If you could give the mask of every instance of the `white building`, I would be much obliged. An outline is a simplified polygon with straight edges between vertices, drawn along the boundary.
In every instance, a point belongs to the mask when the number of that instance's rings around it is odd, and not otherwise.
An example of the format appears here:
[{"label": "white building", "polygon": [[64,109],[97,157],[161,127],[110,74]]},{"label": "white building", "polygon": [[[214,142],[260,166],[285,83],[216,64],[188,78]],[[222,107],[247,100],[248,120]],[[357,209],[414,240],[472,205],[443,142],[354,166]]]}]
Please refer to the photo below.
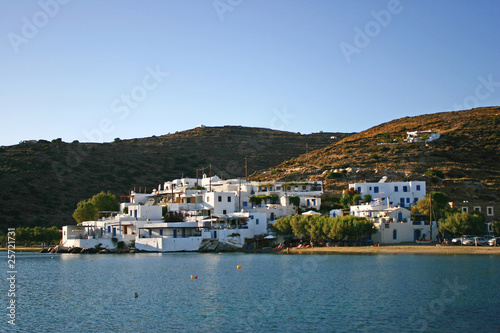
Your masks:
[{"label": "white building", "polygon": [[[375,243],[388,244],[392,244],[406,242],[413,242],[422,239],[430,240],[430,221],[412,221],[410,210],[403,207],[389,207],[381,205],[379,201],[375,201],[371,203],[360,205],[350,206],[350,214],[354,216],[364,217],[374,222],[375,226],[379,231],[370,237]],[[437,226],[434,221],[433,226],[432,237],[435,241],[438,234]]]},{"label": "white building", "polygon": [[360,194],[362,199],[367,194],[371,195],[372,199],[382,199],[381,204],[390,207],[390,206],[411,207],[419,200],[424,198],[426,194],[426,185],[425,181],[394,182],[385,182],[386,177],[377,183],[359,183],[349,184],[349,189],[357,190]]},{"label": "white building", "polygon": [[430,130],[426,131],[415,131],[407,132],[407,138],[404,140],[411,143],[418,142],[428,142],[433,141],[439,139],[440,135],[434,131]]},{"label": "white building", "polygon": [[[112,212],[112,216],[94,221],[86,221],[76,226],[63,226],[62,245],[69,247],[78,247],[87,248],[99,246],[112,249],[120,242],[128,243],[135,242],[136,249],[148,251],[197,251],[202,241],[207,239],[214,240],[241,248],[245,243],[245,239],[268,234],[268,225],[273,223],[276,219],[293,213],[298,209],[290,201],[290,197],[298,197],[299,207],[319,209],[321,202],[322,182],[293,182],[289,183],[279,182],[247,182],[241,179],[223,180],[216,176],[210,177],[203,175],[201,179],[191,178],[178,179],[161,184],[149,194],[132,192],[129,197],[131,201],[120,204],[120,212]],[[182,216],[183,221],[165,222],[162,215],[164,207],[168,207],[168,214]]]}]

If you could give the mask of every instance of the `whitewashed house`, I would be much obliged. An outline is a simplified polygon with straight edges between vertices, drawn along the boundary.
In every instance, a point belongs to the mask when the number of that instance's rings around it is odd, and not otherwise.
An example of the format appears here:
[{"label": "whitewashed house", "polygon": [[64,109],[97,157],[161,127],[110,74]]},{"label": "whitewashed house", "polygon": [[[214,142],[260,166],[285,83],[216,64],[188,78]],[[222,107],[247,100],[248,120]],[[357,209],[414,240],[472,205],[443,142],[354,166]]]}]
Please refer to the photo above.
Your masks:
[{"label": "whitewashed house", "polygon": [[439,139],[440,135],[436,132],[431,130],[426,130],[428,131],[415,131],[407,132],[407,138],[404,140],[410,143],[421,142],[430,142]]},{"label": "whitewashed house", "polygon": [[362,199],[367,194],[371,195],[372,199],[381,199],[381,205],[390,206],[411,207],[419,200],[424,198],[426,194],[426,181],[386,182],[384,177],[382,180],[376,183],[357,183],[349,184],[349,189],[357,190],[360,194]]},{"label": "whitewashed house", "polygon": [[[393,207],[388,207],[380,204],[380,200],[376,200],[370,203],[359,205],[350,206],[350,214],[354,216],[364,217],[374,222],[375,226],[379,231],[370,238],[376,243],[387,244],[391,244],[407,242],[412,242],[420,240],[421,238],[430,240],[430,221],[412,221],[410,210],[406,208],[397,206]],[[433,222],[432,237],[435,241],[438,233],[436,222]]]}]

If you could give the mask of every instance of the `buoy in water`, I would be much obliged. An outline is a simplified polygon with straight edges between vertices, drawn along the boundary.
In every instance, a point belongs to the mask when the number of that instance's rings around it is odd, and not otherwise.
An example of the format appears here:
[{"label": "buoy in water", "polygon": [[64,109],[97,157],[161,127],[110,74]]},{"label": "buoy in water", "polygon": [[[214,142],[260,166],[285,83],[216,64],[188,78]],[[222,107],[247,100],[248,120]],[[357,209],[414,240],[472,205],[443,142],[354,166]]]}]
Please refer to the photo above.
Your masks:
[{"label": "buoy in water", "polygon": [[241,269],[241,265],[237,265],[236,269],[237,267],[237,269]]},{"label": "buoy in water", "polygon": [[195,276],[195,278],[196,280],[198,276]]},{"label": "buoy in water", "polygon": [[137,298],[139,296],[137,292],[134,293],[134,298]]},{"label": "buoy in water", "polygon": [[191,277],[191,279],[195,278],[192,276],[194,275],[189,276]]}]

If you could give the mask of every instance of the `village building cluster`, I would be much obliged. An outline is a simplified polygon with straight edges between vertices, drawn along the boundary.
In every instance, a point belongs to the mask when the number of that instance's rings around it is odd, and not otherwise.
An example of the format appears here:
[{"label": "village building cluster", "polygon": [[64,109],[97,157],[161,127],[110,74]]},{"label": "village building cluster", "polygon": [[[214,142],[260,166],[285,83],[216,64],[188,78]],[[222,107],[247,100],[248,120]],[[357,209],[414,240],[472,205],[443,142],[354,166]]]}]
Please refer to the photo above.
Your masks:
[{"label": "village building cluster", "polygon": [[223,180],[216,176],[208,177],[204,175],[201,179],[185,178],[165,182],[150,193],[139,193],[132,191],[127,197],[127,202],[121,202],[119,212],[102,212],[107,215],[96,221],[85,221],[78,225],[64,226],[62,230],[62,246],[88,248],[96,246],[114,248],[118,242],[129,243],[133,242],[137,250],[166,252],[175,251],[197,251],[204,240],[212,240],[239,248],[243,247],[246,239],[250,239],[258,235],[276,236],[269,235],[268,226],[281,217],[294,214],[298,208],[319,210],[323,191],[322,182],[250,182],[240,179]]},{"label": "village building cluster", "polygon": [[[266,237],[280,242],[279,236],[273,235],[268,227],[281,217],[297,214],[299,207],[309,215],[320,209],[323,186],[322,181],[306,182],[258,182],[241,179],[231,179],[223,180],[216,176],[204,176],[200,178],[183,178],[165,182],[149,193],[131,192],[120,205],[120,212],[99,212],[103,216],[95,221],[85,221],[78,225],[64,226],[62,230],[62,246],[88,248],[96,247],[114,248],[121,242],[128,245],[133,243],[137,250],[166,252],[175,251],[198,251],[204,242],[211,241],[217,242],[237,248],[243,248],[247,240],[256,237]],[[408,242],[435,241],[438,234],[438,224],[416,216],[411,217],[410,208],[426,196],[426,181],[387,182],[387,177],[383,177],[379,182],[349,184],[349,190],[355,190],[363,199],[367,194],[371,201],[352,206],[347,210],[337,209],[331,210],[329,215],[334,217],[348,214],[366,218],[374,222],[378,232],[370,237],[372,242],[386,244]],[[483,210],[489,215],[493,215],[494,206],[483,207],[471,205],[465,206],[463,202],[460,206],[464,212],[470,209]]]}]

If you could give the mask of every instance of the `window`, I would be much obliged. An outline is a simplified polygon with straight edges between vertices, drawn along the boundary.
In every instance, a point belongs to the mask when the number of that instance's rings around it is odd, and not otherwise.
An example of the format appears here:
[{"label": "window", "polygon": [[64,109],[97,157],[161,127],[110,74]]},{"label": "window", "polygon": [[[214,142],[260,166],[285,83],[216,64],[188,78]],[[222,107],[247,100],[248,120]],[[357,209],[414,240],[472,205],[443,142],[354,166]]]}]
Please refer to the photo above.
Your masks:
[{"label": "window", "polygon": [[461,210],[463,212],[468,212],[468,207],[462,207]]},{"label": "window", "polygon": [[207,203],[208,202],[210,202],[210,198],[208,195],[206,198]]},{"label": "window", "polygon": [[222,196],[218,196],[218,202],[222,202]]},{"label": "window", "polygon": [[228,213],[227,212],[226,210],[223,210],[223,213],[224,215]]},{"label": "window", "polygon": [[372,189],[372,187],[369,187],[369,191],[373,190]]},{"label": "window", "polygon": [[481,212],[481,207],[479,206],[474,206],[474,211]]},{"label": "window", "polygon": [[231,202],[231,198],[232,197],[228,196],[227,201],[230,202]]},{"label": "window", "polygon": [[258,226],[259,223],[259,219],[256,219],[256,223]]},{"label": "window", "polygon": [[403,186],[403,192],[408,192],[408,186]]},{"label": "window", "polygon": [[493,216],[494,214],[494,210],[492,206],[488,206],[487,209],[487,216]]},{"label": "window", "polygon": [[411,199],[410,198],[406,198],[406,203],[410,203],[411,201]]},{"label": "window", "polygon": [[421,190],[421,186],[420,185],[416,185],[416,190],[419,191]]},{"label": "window", "polygon": [[398,186],[394,186],[394,192],[398,192],[399,191]]},{"label": "window", "polygon": [[248,205],[248,204],[245,200],[243,203],[243,207],[247,207]]},{"label": "window", "polygon": [[393,230],[393,240],[397,240],[397,230]]},{"label": "window", "polygon": [[302,190],[306,191],[304,190],[306,190],[306,186],[304,185],[302,186]]},{"label": "window", "polygon": [[379,193],[379,188],[380,187],[376,186],[374,188],[374,193]]},{"label": "window", "polygon": [[358,187],[357,190],[360,194],[361,192],[361,187]]}]

